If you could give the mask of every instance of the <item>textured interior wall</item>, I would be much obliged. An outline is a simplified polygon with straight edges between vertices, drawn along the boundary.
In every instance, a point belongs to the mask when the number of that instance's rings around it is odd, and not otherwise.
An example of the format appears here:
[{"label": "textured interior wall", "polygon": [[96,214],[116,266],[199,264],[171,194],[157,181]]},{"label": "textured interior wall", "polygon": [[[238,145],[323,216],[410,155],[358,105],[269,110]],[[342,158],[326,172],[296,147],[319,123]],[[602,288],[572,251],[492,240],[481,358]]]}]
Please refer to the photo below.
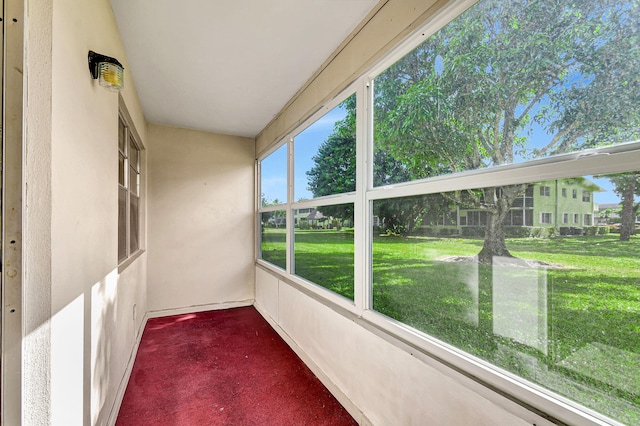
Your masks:
[{"label": "textured interior wall", "polygon": [[254,141],[250,139],[149,124],[149,166],[148,237],[149,277],[148,298],[150,312],[220,304],[250,303],[254,297],[253,283],[254,241]]},{"label": "textured interior wall", "polygon": [[[22,288],[23,304],[22,377],[18,379],[17,389],[22,388],[22,395],[13,395],[19,401],[3,412],[5,423],[13,422],[22,415],[24,425],[38,425],[47,424],[51,412],[50,357],[51,275],[51,99],[52,84],[51,80],[52,4],[46,0],[35,0],[25,3],[25,15],[30,17],[25,22],[24,41],[28,49],[24,49],[24,66],[23,73],[24,95],[23,138],[24,142],[23,179],[29,186],[29,191],[24,191],[22,236],[23,240],[23,277]],[[5,20],[9,20],[10,16],[4,15]]]},{"label": "textured interior wall", "polygon": [[25,265],[25,369],[23,374],[24,392],[22,399],[24,424],[104,424],[112,408],[144,315],[133,318],[133,305],[143,314],[146,310],[146,262],[144,254],[119,276],[117,268],[118,161],[117,146],[118,95],[104,90],[89,75],[87,56],[89,49],[118,58],[125,66],[126,87],[122,94],[142,139],[146,138],[146,125],[138,102],[134,83],[126,71],[128,65],[108,0],[77,2],[58,0],[53,2],[26,2],[25,65],[26,96],[25,129],[25,187],[28,216],[25,220],[27,261]]}]

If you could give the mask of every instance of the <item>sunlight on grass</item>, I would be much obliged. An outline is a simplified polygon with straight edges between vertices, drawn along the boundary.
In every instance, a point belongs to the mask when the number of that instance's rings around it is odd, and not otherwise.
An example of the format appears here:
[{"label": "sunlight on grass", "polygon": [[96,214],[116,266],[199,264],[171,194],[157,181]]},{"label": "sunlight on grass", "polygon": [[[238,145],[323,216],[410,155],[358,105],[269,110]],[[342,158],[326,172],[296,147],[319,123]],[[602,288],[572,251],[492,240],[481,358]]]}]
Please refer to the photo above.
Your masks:
[{"label": "sunlight on grass", "polygon": [[[445,259],[463,259],[478,254],[482,240],[417,237],[404,238],[382,237],[375,239],[373,277],[374,309],[521,376],[584,404],[618,420],[634,424],[640,422],[640,396],[622,381],[616,386],[615,377],[640,377],[636,362],[624,361],[640,358],[640,260],[640,240],[636,238],[623,244],[612,235],[545,239],[510,239],[507,243],[512,254],[518,258],[550,264],[549,268],[533,269],[492,267],[471,262],[452,262]],[[615,358],[618,362],[601,362],[605,357],[583,349],[597,344],[632,356]],[[593,355],[589,369],[567,368],[565,360],[581,351],[583,360]]]},{"label": "sunlight on grass", "polygon": [[350,300],[354,300],[354,245],[352,232],[328,230],[305,230],[295,229],[294,257],[295,265],[295,274],[345,297]]}]

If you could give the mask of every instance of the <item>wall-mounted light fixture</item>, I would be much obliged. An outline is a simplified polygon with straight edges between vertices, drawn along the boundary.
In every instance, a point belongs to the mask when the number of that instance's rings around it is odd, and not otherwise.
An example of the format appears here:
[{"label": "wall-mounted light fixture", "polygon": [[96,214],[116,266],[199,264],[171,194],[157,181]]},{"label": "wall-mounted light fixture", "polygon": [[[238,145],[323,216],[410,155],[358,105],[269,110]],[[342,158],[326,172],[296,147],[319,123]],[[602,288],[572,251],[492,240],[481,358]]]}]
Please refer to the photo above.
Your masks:
[{"label": "wall-mounted light fixture", "polygon": [[111,91],[120,91],[123,87],[124,82],[123,77],[124,69],[121,63],[117,59],[91,51],[88,52],[88,59],[90,72],[93,79],[98,79],[100,85]]}]

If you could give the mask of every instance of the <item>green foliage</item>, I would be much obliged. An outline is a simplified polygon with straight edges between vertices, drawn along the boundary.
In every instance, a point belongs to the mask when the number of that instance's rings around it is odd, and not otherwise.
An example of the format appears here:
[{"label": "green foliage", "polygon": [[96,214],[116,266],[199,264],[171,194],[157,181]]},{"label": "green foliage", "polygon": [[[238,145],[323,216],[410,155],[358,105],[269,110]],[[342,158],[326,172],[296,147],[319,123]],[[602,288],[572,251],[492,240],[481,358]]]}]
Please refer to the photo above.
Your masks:
[{"label": "green foliage", "polygon": [[585,236],[589,236],[608,235],[610,232],[610,228],[607,226],[586,226],[581,229],[583,229],[583,233]]},{"label": "green foliage", "polygon": [[[484,0],[439,31],[375,79],[375,150],[394,158],[404,180],[423,178],[460,171],[512,163],[516,157],[532,158],[623,142],[639,138],[640,132],[640,42],[637,34],[638,0],[582,0],[570,2],[548,1],[524,2],[496,0]],[[482,208],[491,215],[501,217],[511,205],[515,188],[498,188],[496,202],[488,205],[478,198],[473,207]],[[529,140],[537,127],[551,135],[542,146]],[[499,238],[497,233],[486,233],[488,240]]]},{"label": "green foliage", "polygon": [[631,235],[635,235],[636,231],[635,221],[640,207],[640,203],[635,203],[635,197],[640,195],[640,171],[625,173],[605,176],[615,185],[614,191],[620,196],[622,201],[620,211],[621,227],[619,228],[620,238],[623,241],[628,241]]},{"label": "green foliage", "polygon": [[302,230],[306,230],[310,229],[310,225],[308,221],[304,220],[300,220],[302,221],[299,221],[298,228]]}]

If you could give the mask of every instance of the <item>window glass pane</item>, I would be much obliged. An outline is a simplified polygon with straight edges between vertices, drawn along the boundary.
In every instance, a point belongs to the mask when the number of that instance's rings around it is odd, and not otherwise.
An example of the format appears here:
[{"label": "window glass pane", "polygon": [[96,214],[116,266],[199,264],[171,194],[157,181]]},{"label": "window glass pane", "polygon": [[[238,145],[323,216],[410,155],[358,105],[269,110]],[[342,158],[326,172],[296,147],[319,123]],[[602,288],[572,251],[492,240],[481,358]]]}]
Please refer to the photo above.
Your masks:
[{"label": "window glass pane", "polygon": [[295,174],[294,181],[295,201],[310,199],[323,196],[355,191],[356,147],[356,95],[354,94],[334,108],[294,138],[294,166]]},{"label": "window glass pane", "polygon": [[119,118],[118,138],[118,142],[119,150],[123,153],[125,152],[126,130],[125,126],[122,120]]},{"label": "window glass pane", "polygon": [[129,173],[129,189],[132,194],[137,195],[139,194],[139,175],[134,168],[130,168]]},{"label": "window glass pane", "polygon": [[261,161],[261,174],[260,178],[261,196],[261,207],[276,204],[283,204],[287,202],[287,169],[288,165],[287,158],[287,145],[285,144]]},{"label": "window glass pane", "polygon": [[294,210],[295,230],[294,256],[295,268],[295,274],[352,300],[354,296],[354,253],[353,214],[354,204],[346,204]]},{"label": "window glass pane", "polygon": [[125,186],[125,158],[121,153],[119,156],[119,184],[123,186]]},{"label": "window glass pane", "polygon": [[133,140],[132,136],[130,136],[129,157],[129,163],[131,167],[138,171],[139,171],[139,151],[138,149],[133,142]]},{"label": "window glass pane", "polygon": [[608,0],[568,2],[545,0],[524,2],[513,0],[485,0],[471,8],[433,35],[402,59],[374,79],[374,182],[376,186],[524,161],[564,153],[634,141],[640,139],[640,104],[636,96],[640,82],[640,44],[637,39],[640,8],[637,2]]},{"label": "window glass pane", "polygon": [[120,261],[124,260],[127,256],[127,249],[126,226],[126,213],[127,207],[126,196],[127,192],[125,188],[119,187],[118,212],[118,260]]},{"label": "window glass pane", "polygon": [[286,213],[283,209],[278,211],[260,213],[261,243],[261,259],[262,259],[286,270]]},{"label": "window glass pane", "polygon": [[[624,423],[637,424],[640,420],[640,254],[640,235],[634,235],[639,218],[635,207],[640,199],[640,172],[596,177],[591,176],[510,186],[374,201],[373,280],[373,309],[431,335],[506,370]],[[562,197],[561,187],[591,192],[591,202]],[[558,211],[565,211],[564,220],[573,215],[593,222],[593,226],[558,223]],[[531,187],[535,188],[530,206],[513,201],[525,196]],[[549,186],[550,196],[541,196],[537,187]],[[525,223],[528,211],[533,220],[532,226]]]},{"label": "window glass pane", "polygon": [[130,253],[133,253],[139,249],[139,197],[130,194]]}]

